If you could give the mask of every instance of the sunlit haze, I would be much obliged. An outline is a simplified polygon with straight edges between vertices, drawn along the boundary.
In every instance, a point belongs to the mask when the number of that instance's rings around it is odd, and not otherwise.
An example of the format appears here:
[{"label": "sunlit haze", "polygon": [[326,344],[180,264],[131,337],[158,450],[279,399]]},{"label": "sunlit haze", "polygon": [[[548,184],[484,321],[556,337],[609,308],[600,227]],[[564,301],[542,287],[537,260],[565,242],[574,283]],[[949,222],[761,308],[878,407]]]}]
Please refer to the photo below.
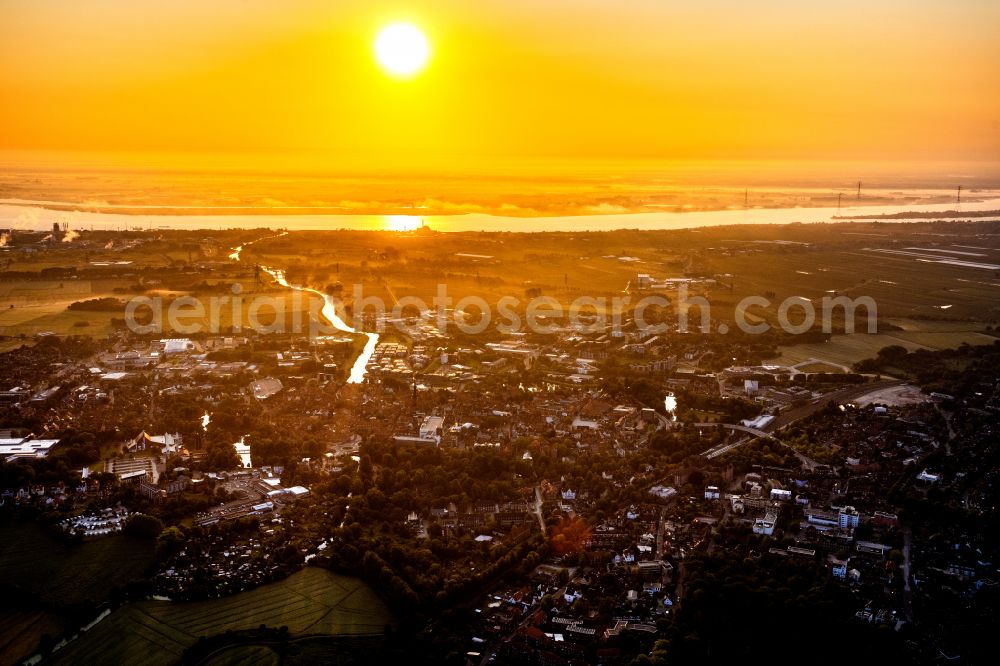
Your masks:
[{"label": "sunlit haze", "polygon": [[0,665],[203,664],[429,666],[969,665],[996,663],[1000,542],[1000,0],[0,0]]},{"label": "sunlit haze", "polygon": [[[431,2],[212,0],[87,1],[0,0],[0,149],[112,153],[121,162],[154,153],[222,155],[217,159],[245,167],[271,163],[261,155],[292,155],[311,168],[407,169],[458,163],[463,170],[489,170],[499,160],[531,164],[538,160],[680,160],[684,159],[937,160],[976,162],[1000,155],[1000,4],[983,0],[847,0],[835,3],[717,0],[693,3],[641,0],[627,5],[595,0]],[[379,31],[393,24],[418,26],[427,43],[395,42],[396,65],[372,54]],[[385,74],[419,69],[425,44],[434,52],[432,65],[405,80]]]}]

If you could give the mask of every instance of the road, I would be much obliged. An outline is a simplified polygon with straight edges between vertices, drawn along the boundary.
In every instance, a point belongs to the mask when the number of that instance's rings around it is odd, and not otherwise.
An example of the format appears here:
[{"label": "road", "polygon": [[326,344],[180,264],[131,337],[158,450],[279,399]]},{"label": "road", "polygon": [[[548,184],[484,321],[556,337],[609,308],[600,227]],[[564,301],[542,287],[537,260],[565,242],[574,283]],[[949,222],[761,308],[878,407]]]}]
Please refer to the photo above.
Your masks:
[{"label": "road", "polygon": [[666,512],[666,508],[661,508],[658,520],[656,540],[656,560],[663,560],[663,551],[664,533]]},{"label": "road", "polygon": [[909,526],[903,527],[904,543],[903,551],[904,559],[903,567],[904,585],[903,595],[904,603],[904,611],[908,622],[912,623],[914,618],[913,607],[913,597],[910,583],[912,531]]},{"label": "road", "polygon": [[684,585],[686,572],[685,567],[685,562],[682,560],[678,562],[677,573],[677,583],[675,589],[674,605],[672,611],[675,615],[681,607],[684,593]]},{"label": "road", "polygon": [[714,447],[702,455],[709,459],[715,458],[753,439],[770,436],[765,431],[736,424],[700,423],[693,424],[698,427],[714,427],[721,426],[728,429],[747,433],[753,435],[753,437],[747,438],[742,438],[734,442],[724,444]]},{"label": "road", "polygon": [[951,416],[942,410],[939,404],[935,404],[935,408],[945,421],[948,429],[948,438],[945,442],[946,455],[950,457],[953,455],[951,445],[952,441],[956,439],[957,434],[953,427]]},{"label": "road", "polygon": [[[860,385],[855,385],[836,390],[813,399],[806,404],[788,410],[778,415],[773,422],[762,429],[752,428],[737,424],[695,423],[696,427],[713,427],[718,426],[752,435],[727,444],[720,445],[709,450],[704,454],[709,459],[717,457],[754,439],[768,436],[820,411],[832,402],[838,404],[857,399],[867,394],[902,384],[901,381],[894,380]],[[794,450],[795,456],[812,471],[821,464]]]},{"label": "road", "polygon": [[903,384],[904,382],[896,380],[848,386],[823,395],[810,401],[804,405],[790,409],[778,415],[775,420],[766,428],[770,432],[776,432],[795,422],[819,412],[832,402],[839,404],[857,399],[867,394]]},{"label": "road", "polygon": [[738,424],[718,423],[695,423],[695,427],[711,427],[720,425],[725,428],[745,432],[753,435],[757,437],[765,437],[770,436],[768,432],[764,430],[750,427]]},{"label": "road", "polygon": [[539,486],[535,485],[535,494],[536,500],[533,511],[537,518],[543,535],[546,534],[546,527],[542,513],[542,508],[543,502]]}]

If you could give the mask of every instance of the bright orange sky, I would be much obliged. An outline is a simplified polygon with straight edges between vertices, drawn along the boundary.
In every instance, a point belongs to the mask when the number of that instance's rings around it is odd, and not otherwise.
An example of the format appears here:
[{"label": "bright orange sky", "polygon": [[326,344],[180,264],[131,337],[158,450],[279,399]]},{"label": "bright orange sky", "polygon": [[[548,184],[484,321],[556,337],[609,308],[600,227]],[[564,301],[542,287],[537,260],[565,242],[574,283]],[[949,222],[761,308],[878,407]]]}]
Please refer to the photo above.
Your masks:
[{"label": "bright orange sky", "polygon": [[[442,0],[422,2],[283,0],[0,0],[0,150],[71,150],[125,152],[307,152],[322,164],[406,167],[452,158],[473,169],[499,158],[682,159],[691,158],[936,159],[995,160],[1000,153],[1000,5],[996,0],[840,0],[836,2],[716,0]],[[430,39],[433,58],[425,72],[406,82],[386,76],[374,62],[371,45],[379,28],[395,20],[413,21]]]}]

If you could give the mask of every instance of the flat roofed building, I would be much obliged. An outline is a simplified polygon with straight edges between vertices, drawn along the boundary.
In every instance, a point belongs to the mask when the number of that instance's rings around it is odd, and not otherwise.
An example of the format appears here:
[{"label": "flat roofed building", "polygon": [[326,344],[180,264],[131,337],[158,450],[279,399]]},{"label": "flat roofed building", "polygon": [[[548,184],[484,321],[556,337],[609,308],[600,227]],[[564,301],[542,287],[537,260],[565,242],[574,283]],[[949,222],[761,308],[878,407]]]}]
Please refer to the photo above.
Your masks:
[{"label": "flat roofed building", "polygon": [[276,378],[265,378],[251,383],[250,388],[255,398],[259,400],[264,400],[274,395],[282,390],[283,386],[280,380]]},{"label": "flat roofed building", "polygon": [[123,472],[118,475],[120,482],[124,484],[130,484],[134,483],[147,482],[149,478],[148,472],[144,470],[135,470],[137,471]]},{"label": "flat roofed building", "polygon": [[40,439],[34,440],[26,438],[11,438],[7,439],[0,439],[0,459],[35,458],[42,458],[48,455],[51,448],[60,442],[58,439]]},{"label": "flat roofed building", "polygon": [[840,520],[839,513],[816,509],[807,509],[804,514],[808,522],[816,525],[833,526],[839,526]]},{"label": "flat roofed building", "polygon": [[838,516],[839,527],[843,529],[854,528],[858,527],[860,520],[860,515],[853,506],[845,506],[840,509]]},{"label": "flat roofed building", "polygon": [[762,518],[757,518],[753,524],[752,531],[756,534],[772,535],[774,531],[777,519],[777,515],[773,512],[769,512]]},{"label": "flat roofed building", "polygon": [[430,438],[424,438],[416,436],[404,435],[393,435],[393,441],[399,444],[414,444],[437,445],[436,439]]},{"label": "flat roofed building", "polygon": [[418,437],[427,440],[433,440],[439,444],[444,422],[443,417],[431,415],[427,415],[423,420],[418,431]]},{"label": "flat roofed building", "polygon": [[887,545],[873,542],[861,541],[856,541],[856,551],[863,553],[885,556],[890,552],[891,547]]},{"label": "flat roofed building", "polygon": [[22,387],[15,387],[5,391],[0,391],[0,404],[13,405],[19,404],[27,399],[30,395],[29,391]]},{"label": "flat roofed building", "polygon": [[188,352],[194,348],[194,343],[188,339],[165,339],[160,341],[163,345],[163,354],[171,354]]},{"label": "flat roofed building", "polygon": [[143,480],[155,485],[160,481],[155,459],[151,457],[136,457],[134,458],[116,458],[105,462],[105,472],[115,474],[120,480],[129,482]]},{"label": "flat roofed building", "polygon": [[763,414],[753,419],[747,419],[741,420],[741,424],[745,427],[757,429],[762,429],[768,426],[774,421],[775,417],[772,415]]},{"label": "flat roofed building", "polygon": [[29,402],[33,404],[41,404],[46,402],[57,394],[61,387],[59,386],[53,386],[40,391],[30,398]]}]

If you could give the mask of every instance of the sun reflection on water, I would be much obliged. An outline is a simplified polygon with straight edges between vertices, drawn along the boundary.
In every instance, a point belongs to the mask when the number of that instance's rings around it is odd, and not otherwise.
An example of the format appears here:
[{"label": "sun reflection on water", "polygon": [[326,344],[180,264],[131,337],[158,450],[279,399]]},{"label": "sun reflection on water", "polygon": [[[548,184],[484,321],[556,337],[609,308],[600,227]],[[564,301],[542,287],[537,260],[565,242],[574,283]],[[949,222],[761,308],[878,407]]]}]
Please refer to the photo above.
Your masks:
[{"label": "sun reflection on water", "polygon": [[422,226],[422,218],[417,216],[403,215],[387,215],[382,217],[384,218],[384,227],[386,230],[399,232],[408,231],[414,231]]}]

